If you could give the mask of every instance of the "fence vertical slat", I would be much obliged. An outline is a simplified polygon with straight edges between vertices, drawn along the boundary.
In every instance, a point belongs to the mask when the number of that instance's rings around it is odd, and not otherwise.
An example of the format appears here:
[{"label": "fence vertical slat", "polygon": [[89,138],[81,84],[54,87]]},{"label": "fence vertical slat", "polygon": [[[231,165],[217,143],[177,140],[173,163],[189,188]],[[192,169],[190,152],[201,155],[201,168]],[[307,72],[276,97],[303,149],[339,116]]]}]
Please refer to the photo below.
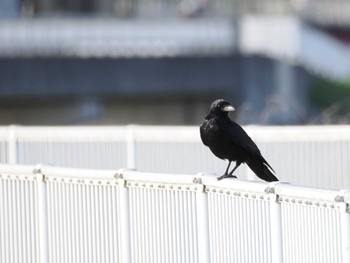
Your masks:
[{"label": "fence vertical slat", "polygon": [[271,236],[271,246],[272,250],[271,253],[272,259],[272,263],[278,263],[283,262],[282,239],[282,229],[281,206],[279,202],[278,201],[278,196],[275,192],[275,188],[276,184],[280,184],[278,182],[274,182],[269,184],[271,185],[267,188],[267,192],[269,193],[270,201],[270,214]]},{"label": "fence vertical slat", "polygon": [[205,174],[198,174],[196,181],[198,185],[196,194],[197,208],[197,225],[198,229],[197,233],[198,237],[198,250],[199,254],[198,257],[200,263],[210,263],[209,237],[209,233],[208,212],[208,203],[207,194],[205,191],[205,185],[202,184],[201,176]]},{"label": "fence vertical slat", "polygon": [[45,176],[41,173],[41,169],[39,165],[33,172],[36,176],[38,196],[38,214],[39,222],[38,226],[39,226],[40,258],[40,262],[43,263],[47,263],[49,262],[48,241],[48,220],[47,197],[47,191],[46,187]]},{"label": "fence vertical slat", "polygon": [[129,195],[128,190],[126,186],[126,181],[123,177],[123,173],[122,171],[118,171],[116,175],[116,178],[118,181],[119,192],[120,212],[118,216],[120,216],[119,221],[120,219],[120,236],[121,236],[120,240],[122,241],[121,248],[121,252],[122,262],[128,263],[131,262],[131,257],[130,236],[131,232],[130,231],[129,200]]}]

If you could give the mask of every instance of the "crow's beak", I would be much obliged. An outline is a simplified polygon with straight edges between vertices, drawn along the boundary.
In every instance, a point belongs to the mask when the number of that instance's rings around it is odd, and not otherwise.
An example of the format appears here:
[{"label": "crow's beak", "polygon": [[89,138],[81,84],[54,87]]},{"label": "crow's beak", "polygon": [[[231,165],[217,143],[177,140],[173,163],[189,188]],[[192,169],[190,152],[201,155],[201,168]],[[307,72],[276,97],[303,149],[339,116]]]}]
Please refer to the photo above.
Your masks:
[{"label": "crow's beak", "polygon": [[222,110],[222,111],[228,112],[232,112],[235,111],[235,108],[230,105],[225,106]]}]

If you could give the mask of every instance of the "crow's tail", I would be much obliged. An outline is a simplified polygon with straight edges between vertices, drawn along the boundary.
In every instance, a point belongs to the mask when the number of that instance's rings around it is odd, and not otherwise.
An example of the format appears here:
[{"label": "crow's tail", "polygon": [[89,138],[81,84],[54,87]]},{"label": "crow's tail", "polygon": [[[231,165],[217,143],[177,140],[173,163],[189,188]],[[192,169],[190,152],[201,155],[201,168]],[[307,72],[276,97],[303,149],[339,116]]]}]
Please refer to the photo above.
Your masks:
[{"label": "crow's tail", "polygon": [[274,170],[272,168],[262,156],[255,156],[257,157],[250,158],[247,162],[247,164],[250,168],[259,178],[268,182],[278,181],[278,180],[274,174]]}]

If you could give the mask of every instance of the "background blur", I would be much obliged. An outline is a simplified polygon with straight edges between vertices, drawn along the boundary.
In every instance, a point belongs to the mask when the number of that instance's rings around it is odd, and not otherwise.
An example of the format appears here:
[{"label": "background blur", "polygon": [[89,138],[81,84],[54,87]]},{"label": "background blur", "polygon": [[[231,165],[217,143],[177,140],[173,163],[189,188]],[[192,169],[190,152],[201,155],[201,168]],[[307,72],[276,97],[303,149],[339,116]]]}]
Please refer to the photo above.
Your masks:
[{"label": "background blur", "polygon": [[242,124],[329,124],[350,123],[350,1],[343,0],[131,0],[0,0],[0,124],[52,125],[89,124],[146,124],[199,125],[213,99],[224,98],[229,99],[238,111],[232,116]]}]

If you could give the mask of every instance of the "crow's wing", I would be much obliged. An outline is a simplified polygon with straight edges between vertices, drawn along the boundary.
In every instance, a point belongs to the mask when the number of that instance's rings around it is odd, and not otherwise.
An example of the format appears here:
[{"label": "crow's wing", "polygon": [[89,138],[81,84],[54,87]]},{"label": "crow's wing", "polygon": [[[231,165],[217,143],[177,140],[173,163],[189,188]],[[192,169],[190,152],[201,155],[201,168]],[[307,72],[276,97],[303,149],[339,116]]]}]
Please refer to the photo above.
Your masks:
[{"label": "crow's wing", "polygon": [[260,159],[262,163],[263,163],[267,166],[274,172],[274,170],[265,159],[261,154],[260,150],[254,142],[244,130],[243,128],[236,123],[232,121],[231,120],[231,124],[229,126],[228,131],[230,138],[232,142],[240,147],[250,155],[256,159],[256,158]]},{"label": "crow's wing", "polygon": [[260,151],[256,144],[254,142],[249,136],[243,129],[243,128],[236,123],[232,121],[231,121],[229,126],[228,124],[226,133],[227,132],[230,139],[233,144],[237,145],[245,151],[250,155],[261,155]]}]

